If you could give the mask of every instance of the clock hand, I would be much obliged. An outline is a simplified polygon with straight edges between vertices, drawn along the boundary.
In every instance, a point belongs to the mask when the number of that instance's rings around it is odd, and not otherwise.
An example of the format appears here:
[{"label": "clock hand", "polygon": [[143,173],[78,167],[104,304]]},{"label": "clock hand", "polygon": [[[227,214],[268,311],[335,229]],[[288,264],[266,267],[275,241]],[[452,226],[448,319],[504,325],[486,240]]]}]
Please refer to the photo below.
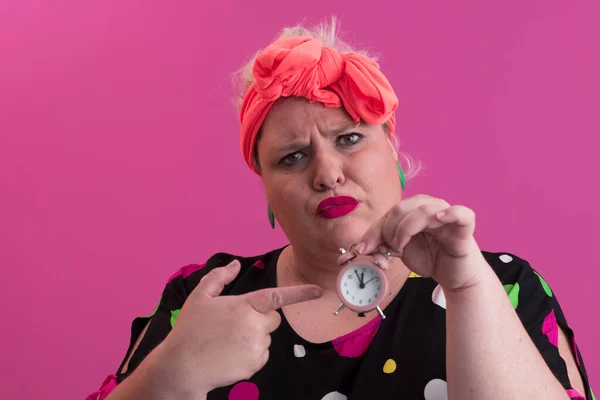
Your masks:
[{"label": "clock hand", "polygon": [[360,275],[359,277],[357,270],[354,270],[355,273],[359,281],[359,284],[363,285],[363,277],[362,279]]},{"label": "clock hand", "polygon": [[366,288],[365,287],[364,278],[364,272],[362,273],[361,274],[359,288],[362,289]]},{"label": "clock hand", "polygon": [[377,278],[378,277],[374,277],[370,279],[366,282],[364,282],[365,285],[371,281]]},{"label": "clock hand", "polygon": [[354,271],[358,279],[359,283],[359,289],[364,289],[365,285],[363,279],[364,281],[364,273],[361,273],[361,275],[359,275],[356,269]]}]

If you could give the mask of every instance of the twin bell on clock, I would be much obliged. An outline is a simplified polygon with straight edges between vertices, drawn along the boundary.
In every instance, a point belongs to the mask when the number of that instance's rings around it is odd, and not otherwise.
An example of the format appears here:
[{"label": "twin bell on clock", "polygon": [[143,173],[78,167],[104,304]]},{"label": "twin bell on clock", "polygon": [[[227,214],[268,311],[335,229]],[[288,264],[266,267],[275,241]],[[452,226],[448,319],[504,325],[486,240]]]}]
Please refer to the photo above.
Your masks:
[{"label": "twin bell on clock", "polygon": [[[333,314],[337,316],[345,307],[356,313],[360,317],[364,317],[365,313],[376,310],[383,320],[386,317],[380,307],[388,288],[388,281],[383,269],[378,261],[371,255],[363,255],[353,251],[355,245],[351,245],[348,249],[340,248],[341,257],[340,262],[341,269],[338,275],[336,287],[338,295],[341,301],[341,305]],[[378,248],[379,253],[389,258],[391,253],[382,251]]]}]

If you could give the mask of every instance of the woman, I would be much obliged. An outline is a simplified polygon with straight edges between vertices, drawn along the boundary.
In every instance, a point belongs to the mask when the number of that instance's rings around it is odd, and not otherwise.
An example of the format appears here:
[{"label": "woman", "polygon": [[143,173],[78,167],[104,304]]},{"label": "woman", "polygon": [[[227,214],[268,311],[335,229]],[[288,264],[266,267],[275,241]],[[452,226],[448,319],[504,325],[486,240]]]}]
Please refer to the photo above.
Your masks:
[{"label": "woman", "polygon": [[[134,320],[130,347],[116,374],[109,376],[101,389],[88,398],[131,399],[372,399],[593,399],[582,359],[557,300],[546,282],[522,259],[514,255],[481,251],[474,238],[475,216],[469,208],[424,195],[402,198],[405,177],[399,163],[394,136],[396,96],[376,63],[365,55],[350,50],[336,39],[334,27],[318,30],[288,29],[247,66],[240,113],[242,151],[248,166],[260,176],[266,190],[271,223],[277,220],[291,244],[254,258],[217,253],[203,265],[187,265],[169,279],[154,315]],[[390,282],[380,305],[382,313],[370,312],[360,316],[348,309],[334,316],[340,302],[335,286],[341,263],[361,253],[375,258]],[[351,250],[340,256],[340,248]]]}]

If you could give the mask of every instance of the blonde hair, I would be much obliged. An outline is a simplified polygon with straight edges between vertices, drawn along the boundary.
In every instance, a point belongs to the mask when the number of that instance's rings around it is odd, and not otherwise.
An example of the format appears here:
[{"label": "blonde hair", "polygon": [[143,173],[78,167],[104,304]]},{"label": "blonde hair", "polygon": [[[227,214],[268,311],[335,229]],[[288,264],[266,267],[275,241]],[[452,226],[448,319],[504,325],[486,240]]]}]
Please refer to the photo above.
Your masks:
[{"label": "blonde hair", "polygon": [[[320,41],[326,46],[341,52],[350,52],[357,53],[369,58],[374,61],[378,60],[377,55],[368,53],[366,50],[356,48],[341,39],[339,35],[339,28],[336,17],[332,17],[330,22],[323,22],[311,28],[307,28],[300,23],[292,27],[285,27],[274,40],[299,36],[314,38]],[[253,65],[258,55],[263,50],[258,50],[243,67],[240,68],[233,76],[233,86],[237,96],[235,100],[235,105],[239,113],[243,99],[247,91],[254,82],[254,77],[252,73]],[[403,161],[402,165],[405,175],[407,181],[417,176],[423,168],[422,162],[415,162],[410,155],[400,151],[400,142],[395,132],[392,138],[399,157]],[[382,127],[387,134],[389,131],[389,126],[385,122]],[[257,167],[260,168],[257,158],[255,160]]]}]

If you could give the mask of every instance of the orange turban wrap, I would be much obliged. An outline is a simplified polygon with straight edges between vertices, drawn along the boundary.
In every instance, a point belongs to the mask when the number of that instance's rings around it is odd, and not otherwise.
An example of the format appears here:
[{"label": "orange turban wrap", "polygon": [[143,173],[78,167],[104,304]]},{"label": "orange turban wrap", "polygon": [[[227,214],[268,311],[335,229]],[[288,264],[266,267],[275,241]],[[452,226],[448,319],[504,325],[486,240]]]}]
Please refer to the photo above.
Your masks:
[{"label": "orange turban wrap", "polygon": [[246,162],[253,171],[258,173],[254,164],[254,155],[258,132],[274,102],[280,97],[297,96],[306,98],[311,102],[321,102],[327,107],[343,107],[356,122],[363,120],[370,124],[382,124],[388,122],[391,135],[395,127],[395,111],[399,102],[390,84],[381,71],[378,64],[366,57],[356,53],[341,53],[324,45],[318,40],[307,37],[291,37],[278,40],[267,47],[257,57],[253,66],[253,73],[255,80],[245,94],[240,112],[241,132],[240,139],[242,152]]}]

